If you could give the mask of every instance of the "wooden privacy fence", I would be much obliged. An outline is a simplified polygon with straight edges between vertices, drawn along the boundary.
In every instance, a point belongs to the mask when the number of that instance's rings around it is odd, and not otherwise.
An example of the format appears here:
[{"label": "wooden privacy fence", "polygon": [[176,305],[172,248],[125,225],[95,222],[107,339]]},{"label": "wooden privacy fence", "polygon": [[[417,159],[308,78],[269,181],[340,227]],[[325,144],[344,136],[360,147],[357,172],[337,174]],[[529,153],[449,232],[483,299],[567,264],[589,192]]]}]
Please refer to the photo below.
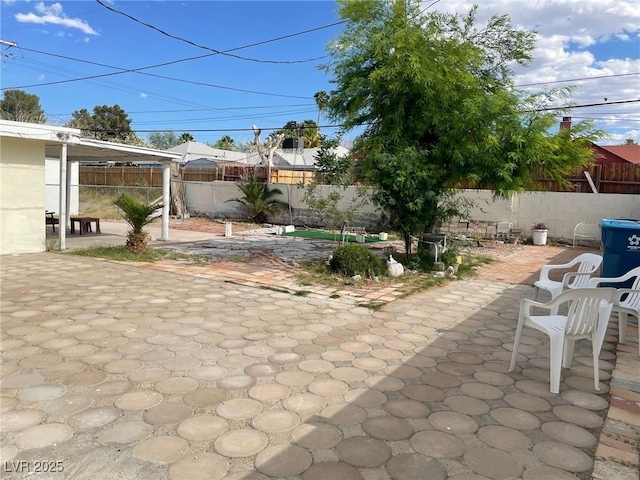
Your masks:
[{"label": "wooden privacy fence", "polygon": [[[598,164],[588,168],[576,170],[568,179],[574,187],[571,191],[582,193],[591,193],[592,191],[587,178],[584,172],[589,172],[598,193],[613,193],[640,194],[640,164],[624,163],[611,163],[609,164]],[[540,179],[539,182],[542,190],[553,191],[562,191],[555,181]]]},{"label": "wooden privacy fence", "polygon": [[[259,166],[224,166],[220,168],[211,168],[207,167],[197,168],[192,167],[181,169],[182,181],[199,182],[226,181],[236,181],[246,178],[250,175],[255,175],[271,183],[277,183],[306,184],[311,183],[314,177],[314,172],[283,170]],[[79,166],[79,185],[137,186],[162,186],[162,168],[158,167],[147,168],[143,167],[120,166],[116,167],[99,167]]]},{"label": "wooden privacy fence", "polygon": [[162,187],[162,168],[146,168],[123,166],[99,167],[79,166],[79,185],[86,185],[125,186],[147,186]]},{"label": "wooden privacy fence", "polygon": [[[308,184],[312,182],[318,173],[307,171],[284,170],[259,166],[224,166],[220,168],[181,168],[182,180],[192,182],[237,181],[253,174],[271,183]],[[98,167],[80,166],[79,173],[79,185],[143,186],[158,187],[162,186],[162,168],[156,167],[149,168],[131,167]],[[613,193],[640,194],[640,166],[629,163],[597,164],[587,169],[599,193]],[[577,170],[567,179],[573,184],[573,192],[592,192],[583,170]],[[539,179],[540,190],[556,192],[563,191],[555,181]],[[465,188],[474,188],[471,184]]]}]

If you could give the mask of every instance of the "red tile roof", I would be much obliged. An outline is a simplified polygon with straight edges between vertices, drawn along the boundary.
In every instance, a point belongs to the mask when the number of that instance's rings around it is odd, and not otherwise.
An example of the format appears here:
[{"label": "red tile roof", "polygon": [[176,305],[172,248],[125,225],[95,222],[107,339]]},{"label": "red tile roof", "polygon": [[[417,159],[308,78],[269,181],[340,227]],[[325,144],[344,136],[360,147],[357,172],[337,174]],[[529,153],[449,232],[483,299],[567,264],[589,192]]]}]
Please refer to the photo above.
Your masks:
[{"label": "red tile roof", "polygon": [[600,146],[601,148],[606,150],[611,153],[631,163],[636,164],[640,164],[640,145],[612,145],[610,146]]}]

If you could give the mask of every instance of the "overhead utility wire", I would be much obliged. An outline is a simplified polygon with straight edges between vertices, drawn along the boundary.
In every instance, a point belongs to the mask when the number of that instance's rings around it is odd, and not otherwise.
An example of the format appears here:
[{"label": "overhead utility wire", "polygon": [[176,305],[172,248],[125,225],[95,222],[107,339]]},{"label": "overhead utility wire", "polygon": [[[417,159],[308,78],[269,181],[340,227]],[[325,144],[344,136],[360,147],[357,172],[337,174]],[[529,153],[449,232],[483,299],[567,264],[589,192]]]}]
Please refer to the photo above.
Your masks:
[{"label": "overhead utility wire", "polygon": [[516,85],[516,87],[522,87],[542,85],[546,84],[559,83],[565,83],[569,82],[608,78],[629,76],[640,75],[640,72],[635,72],[631,73],[617,74],[606,75],[587,77],[583,77],[571,79],[540,82],[531,83]]},{"label": "overhead utility wire", "polygon": [[[566,110],[596,106],[607,105],[636,103],[640,102],[640,99],[636,99],[632,100],[628,100],[612,102],[607,102],[569,106],[557,107],[550,107],[527,110],[523,112],[545,111]],[[252,128],[230,128],[226,129],[188,129],[189,132],[233,132],[252,131]],[[135,129],[132,131],[140,133],[162,132],[167,129],[157,130],[141,130]],[[340,128],[345,125],[336,124],[334,125],[318,125],[317,128]],[[281,126],[277,127],[261,127],[261,130],[266,131],[279,130],[283,128]],[[93,131],[104,131],[99,129],[87,129]],[[358,126],[367,126],[372,124],[364,124]]]},{"label": "overhead utility wire", "polygon": [[[142,21],[133,16],[104,3],[100,0],[95,1],[108,10],[128,18],[137,23],[160,33],[170,38],[181,41],[201,49],[207,50],[213,52],[217,55],[223,55],[242,60],[259,63],[276,64],[295,64],[306,63],[319,60],[327,56],[322,56],[310,59],[290,61],[265,60],[241,56],[229,53],[229,52],[261,44],[264,42],[223,51],[199,44],[187,39],[167,32],[151,24]],[[345,21],[341,21],[325,26],[312,29],[305,32],[306,33],[345,23]],[[288,38],[290,36],[285,36],[278,39]],[[294,36],[299,34],[294,34]]]},{"label": "overhead utility wire", "polygon": [[608,102],[604,102],[588,104],[583,104],[571,106],[555,107],[550,107],[527,110],[527,112],[538,111],[550,111],[565,110],[569,110],[577,108],[583,108],[596,106],[609,105],[624,104],[635,103],[640,102],[640,99],[635,99],[633,100],[629,100]]},{"label": "overhead utility wire", "polygon": [[20,89],[54,85],[101,78],[118,75],[125,73],[137,73],[148,76],[169,80],[209,87],[236,91],[244,93],[248,93],[288,98],[304,99],[307,100],[312,97],[295,96],[248,90],[188,80],[145,72],[141,71],[149,69],[189,60],[211,56],[215,54],[211,54],[195,57],[143,67],[132,69],[124,69],[119,67],[92,61],[74,58],[69,56],[45,52],[24,47],[18,47],[22,50],[84,63],[99,66],[121,70],[120,71],[77,78],[27,85],[6,87],[0,88],[0,91],[15,89]]},{"label": "overhead utility wire", "polygon": [[[117,75],[125,73],[137,73],[158,78],[185,83],[191,83],[203,86],[209,86],[213,88],[230,89],[246,93],[260,94],[290,98],[307,99],[311,97],[302,97],[245,90],[193,81],[144,72],[142,70],[155,68],[192,60],[204,58],[216,55],[217,54],[209,54],[181,59],[133,69],[128,69],[98,62],[32,49],[25,47],[19,47],[21,50],[88,64],[120,70],[119,72],[112,72],[110,73],[44,83],[0,88],[0,91],[11,89],[18,89],[67,83],[104,77]],[[640,75],[640,71],[635,73],[617,74],[599,76],[585,77],[563,80],[515,85],[519,87],[577,81],[582,81],[636,75]],[[251,45],[246,46],[237,48],[244,48]]]},{"label": "overhead utility wire", "polygon": [[[312,103],[302,103],[298,104],[269,105],[263,106],[251,106],[229,107],[214,107],[191,109],[182,109],[160,110],[152,110],[128,111],[129,114],[164,113],[190,112],[203,111],[217,111],[255,109],[279,108],[288,107],[309,107],[315,105]],[[47,115],[71,116],[71,113],[51,113]]]}]

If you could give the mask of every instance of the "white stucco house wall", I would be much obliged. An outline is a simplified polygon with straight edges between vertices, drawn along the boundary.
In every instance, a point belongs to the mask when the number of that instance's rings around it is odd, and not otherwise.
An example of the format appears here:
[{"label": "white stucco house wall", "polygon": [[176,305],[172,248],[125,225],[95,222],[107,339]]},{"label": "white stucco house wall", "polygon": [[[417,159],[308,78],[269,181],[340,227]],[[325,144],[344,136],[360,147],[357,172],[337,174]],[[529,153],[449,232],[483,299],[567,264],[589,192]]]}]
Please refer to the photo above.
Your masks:
[{"label": "white stucco house wall", "polygon": [[41,252],[45,248],[45,225],[44,221],[45,199],[45,140],[14,138],[8,138],[3,135],[0,139],[0,254]]},{"label": "white stucco house wall", "polygon": [[[0,255],[43,252],[46,247],[45,210],[55,211],[60,216],[60,226],[70,224],[69,216],[74,213],[73,194],[73,185],[77,185],[77,162],[82,161],[102,162],[119,161],[156,161],[163,165],[163,191],[162,230],[161,239],[169,240],[170,174],[170,164],[180,158],[179,154],[152,149],[82,138],[80,130],[56,126],[0,120]],[[59,249],[65,250],[66,228],[58,228]],[[46,190],[49,182],[58,185],[56,196]],[[47,158],[54,159],[47,168]],[[56,166],[58,175],[54,179]],[[77,213],[77,201],[74,209]]]}]

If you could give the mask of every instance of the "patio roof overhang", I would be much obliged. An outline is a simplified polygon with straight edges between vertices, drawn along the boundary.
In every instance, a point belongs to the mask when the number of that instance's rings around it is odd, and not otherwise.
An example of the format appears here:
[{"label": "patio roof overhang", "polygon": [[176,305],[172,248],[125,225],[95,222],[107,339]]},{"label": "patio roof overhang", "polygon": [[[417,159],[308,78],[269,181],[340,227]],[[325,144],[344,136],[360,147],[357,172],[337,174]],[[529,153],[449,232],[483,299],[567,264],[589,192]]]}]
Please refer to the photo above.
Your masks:
[{"label": "patio roof overhang", "polygon": [[[60,159],[60,168],[59,211],[61,225],[69,225],[70,217],[68,209],[70,185],[67,173],[67,163],[71,161],[85,161],[100,162],[123,161],[135,163],[141,161],[154,161],[163,163],[163,192],[162,231],[161,240],[169,240],[170,177],[170,166],[172,162],[180,160],[181,155],[177,153],[157,150],[149,148],[84,138],[81,137],[81,131],[77,129],[41,124],[37,124],[0,120],[0,136],[18,138],[35,141],[45,141],[45,157]],[[66,228],[60,228],[60,249],[65,250]]]}]

